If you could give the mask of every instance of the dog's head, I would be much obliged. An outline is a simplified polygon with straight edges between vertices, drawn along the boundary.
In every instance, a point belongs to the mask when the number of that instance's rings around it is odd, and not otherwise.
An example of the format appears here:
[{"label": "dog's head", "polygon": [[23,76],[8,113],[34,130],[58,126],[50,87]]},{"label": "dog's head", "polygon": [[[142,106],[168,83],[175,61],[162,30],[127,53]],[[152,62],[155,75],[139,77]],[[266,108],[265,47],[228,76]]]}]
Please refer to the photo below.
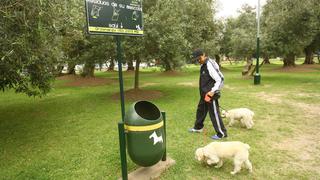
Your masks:
[{"label": "dog's head", "polygon": [[206,158],[205,157],[203,149],[205,148],[198,148],[195,152],[195,159],[197,159],[198,161],[202,161]]},{"label": "dog's head", "polygon": [[217,164],[220,160],[218,156],[214,154],[212,154],[212,156],[211,154],[207,160],[207,163],[208,165]]},{"label": "dog's head", "polygon": [[222,110],[221,113],[221,117],[225,118],[227,116],[228,112],[224,110]]},{"label": "dog's head", "polygon": [[207,163],[209,165],[216,164],[218,163],[220,159],[219,158],[214,152],[213,150],[209,150],[205,147],[201,148],[198,148],[195,153],[195,157],[198,161]]}]

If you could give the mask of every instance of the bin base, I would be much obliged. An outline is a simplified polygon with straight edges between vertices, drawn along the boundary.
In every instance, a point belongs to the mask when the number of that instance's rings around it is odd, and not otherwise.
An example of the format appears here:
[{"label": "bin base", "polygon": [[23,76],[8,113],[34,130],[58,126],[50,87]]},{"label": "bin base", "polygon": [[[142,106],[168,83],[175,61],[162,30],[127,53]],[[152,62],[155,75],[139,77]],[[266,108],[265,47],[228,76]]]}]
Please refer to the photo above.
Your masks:
[{"label": "bin base", "polygon": [[[174,160],[167,156],[166,161],[161,161],[161,160],[156,164],[152,166],[148,167],[141,167],[134,171],[129,174],[128,177],[129,180],[146,180],[155,179],[159,178],[162,173],[171,166],[175,164],[175,160]],[[120,179],[122,179],[121,177]]]}]

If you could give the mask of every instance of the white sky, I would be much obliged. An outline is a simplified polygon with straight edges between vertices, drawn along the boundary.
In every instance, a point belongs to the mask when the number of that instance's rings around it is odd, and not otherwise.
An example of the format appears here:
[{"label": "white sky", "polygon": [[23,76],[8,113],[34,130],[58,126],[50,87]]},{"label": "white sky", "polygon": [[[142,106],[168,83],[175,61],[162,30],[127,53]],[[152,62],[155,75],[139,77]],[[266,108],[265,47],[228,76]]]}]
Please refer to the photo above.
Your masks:
[{"label": "white sky", "polygon": [[[259,0],[217,0],[218,5],[217,10],[218,10],[217,17],[221,17],[224,18],[231,17],[229,16],[235,17],[238,15],[237,10],[241,9],[242,5],[247,4],[251,5],[249,6],[257,7],[258,1]],[[261,8],[265,3],[266,5],[266,0],[260,0],[260,2]]]}]

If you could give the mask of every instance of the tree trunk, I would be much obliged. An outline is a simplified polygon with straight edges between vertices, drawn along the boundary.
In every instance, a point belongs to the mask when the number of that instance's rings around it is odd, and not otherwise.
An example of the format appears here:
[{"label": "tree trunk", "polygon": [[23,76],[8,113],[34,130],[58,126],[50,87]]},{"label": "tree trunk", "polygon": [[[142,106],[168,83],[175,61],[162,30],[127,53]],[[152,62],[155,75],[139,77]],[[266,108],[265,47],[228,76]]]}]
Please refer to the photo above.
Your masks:
[{"label": "tree trunk", "polygon": [[139,89],[139,75],[140,63],[141,61],[139,57],[138,57],[136,61],[135,76],[134,89]]},{"label": "tree trunk", "polygon": [[94,77],[95,64],[93,63],[86,63],[83,69],[83,71],[82,76],[87,77]]},{"label": "tree trunk", "polygon": [[99,62],[99,71],[102,71],[102,67],[103,63],[101,62]]},{"label": "tree trunk", "polygon": [[231,66],[232,64],[232,62],[229,56],[226,56],[226,58],[229,62]]},{"label": "tree trunk", "polygon": [[315,62],[313,60],[313,52],[311,48],[310,47],[306,47],[304,50],[305,56],[305,60],[303,64],[314,64]]},{"label": "tree trunk", "polygon": [[221,66],[220,61],[220,57],[217,53],[215,56],[215,60],[216,62],[219,66],[220,68]]},{"label": "tree trunk", "polygon": [[133,62],[134,61],[130,58],[127,63],[128,65],[127,71],[133,71],[134,69]]},{"label": "tree trunk", "polygon": [[62,75],[62,71],[64,67],[63,65],[58,65],[56,71],[55,72],[55,76],[61,76]]},{"label": "tree trunk", "polygon": [[166,58],[163,60],[164,64],[165,71],[172,71],[172,68],[168,59]]},{"label": "tree trunk", "polygon": [[283,63],[284,61],[283,67],[290,67],[295,66],[295,55],[292,53],[290,53],[286,55],[285,56],[283,60]]},{"label": "tree trunk", "polygon": [[272,64],[270,62],[269,55],[265,55],[264,58],[263,62],[265,63],[263,64]]},{"label": "tree trunk", "polygon": [[72,63],[69,63],[68,66],[68,74],[71,75],[75,75],[75,67],[76,65]]},{"label": "tree trunk", "polygon": [[114,71],[114,67],[115,63],[114,65],[114,60],[111,60],[110,64],[108,68],[108,71]]},{"label": "tree trunk", "polygon": [[251,58],[247,58],[247,64],[243,67],[242,74],[244,76],[249,74],[251,69],[252,69],[253,63],[252,59]]}]

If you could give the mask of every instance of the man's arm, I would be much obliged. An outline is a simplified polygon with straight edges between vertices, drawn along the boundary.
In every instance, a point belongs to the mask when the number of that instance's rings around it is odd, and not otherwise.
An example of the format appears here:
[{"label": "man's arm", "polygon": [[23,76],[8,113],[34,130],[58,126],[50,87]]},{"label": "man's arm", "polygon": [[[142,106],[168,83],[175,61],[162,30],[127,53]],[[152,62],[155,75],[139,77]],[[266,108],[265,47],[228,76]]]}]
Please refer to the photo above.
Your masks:
[{"label": "man's arm", "polygon": [[216,62],[209,59],[207,63],[207,67],[210,75],[215,81],[215,85],[214,86],[211,90],[209,94],[211,96],[213,96],[215,91],[220,90],[223,86],[223,82],[224,78],[220,70],[219,71],[219,67],[217,63]]}]

